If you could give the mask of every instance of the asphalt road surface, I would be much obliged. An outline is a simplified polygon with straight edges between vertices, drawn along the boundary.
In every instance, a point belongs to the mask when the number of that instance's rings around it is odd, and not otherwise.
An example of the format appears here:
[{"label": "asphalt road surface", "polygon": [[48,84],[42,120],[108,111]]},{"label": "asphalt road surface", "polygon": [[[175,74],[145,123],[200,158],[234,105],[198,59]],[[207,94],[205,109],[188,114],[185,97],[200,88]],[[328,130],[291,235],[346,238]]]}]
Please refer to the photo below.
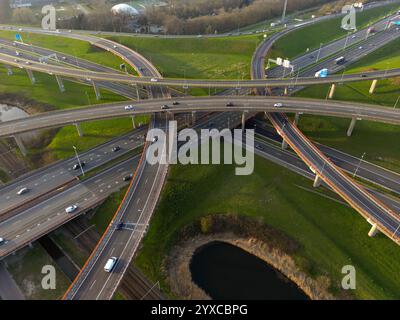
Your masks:
[{"label": "asphalt road surface", "polygon": [[[16,120],[0,123],[0,137],[12,136],[19,133],[77,123],[85,121],[128,116],[135,114],[156,113],[181,113],[195,111],[204,111],[208,112],[223,111],[273,112],[277,110],[281,112],[316,114],[378,121],[394,124],[398,124],[400,120],[400,110],[396,109],[366,104],[360,104],[343,101],[330,101],[299,98],[273,97],[236,96],[224,97],[192,97],[175,99],[180,105],[172,105],[172,99],[154,99],[137,102],[129,102],[134,104],[134,110],[125,111],[126,102],[112,103],[52,112],[48,112]],[[160,108],[165,104],[169,106],[168,111]],[[277,102],[284,104],[278,108],[274,106]],[[233,102],[233,106],[227,106],[228,102]]]}]

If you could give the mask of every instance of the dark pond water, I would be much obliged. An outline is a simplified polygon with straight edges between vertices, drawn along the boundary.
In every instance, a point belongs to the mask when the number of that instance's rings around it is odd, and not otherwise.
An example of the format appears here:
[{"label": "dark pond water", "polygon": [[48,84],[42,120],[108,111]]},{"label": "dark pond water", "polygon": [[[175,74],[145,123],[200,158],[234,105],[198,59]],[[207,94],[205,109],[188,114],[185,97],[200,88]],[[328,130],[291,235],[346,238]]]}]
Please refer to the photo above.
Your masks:
[{"label": "dark pond water", "polygon": [[199,248],[195,253],[190,264],[190,268],[194,282],[214,299],[242,299],[283,300],[307,300],[308,298],[303,291],[281,273],[257,257],[233,245],[223,242],[216,241]]}]

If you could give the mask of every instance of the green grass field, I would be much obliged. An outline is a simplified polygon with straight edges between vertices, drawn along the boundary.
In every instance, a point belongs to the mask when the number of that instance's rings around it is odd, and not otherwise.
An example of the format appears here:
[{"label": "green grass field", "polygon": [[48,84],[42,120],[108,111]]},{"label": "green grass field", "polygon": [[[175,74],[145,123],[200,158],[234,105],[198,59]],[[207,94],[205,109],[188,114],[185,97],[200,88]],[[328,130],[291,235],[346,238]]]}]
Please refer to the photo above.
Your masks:
[{"label": "green grass field", "polygon": [[260,218],[267,224],[285,233],[301,244],[301,250],[296,253],[296,261],[303,262],[314,275],[327,274],[333,281],[333,286],[338,287],[342,278],[341,269],[344,265],[350,264],[356,266],[357,276],[357,289],[351,292],[357,299],[388,299],[400,298],[400,275],[397,271],[400,267],[400,252],[395,244],[382,234],[373,239],[368,237],[369,224],[351,208],[299,187],[300,186],[335,197],[332,193],[321,189],[313,189],[310,181],[266,160],[256,157],[254,174],[247,176],[235,176],[233,166],[221,165],[171,166],[168,178],[165,188],[148,232],[143,242],[143,247],[134,263],[153,281],[161,280],[164,291],[169,292],[165,282],[165,276],[162,272],[162,262],[177,239],[180,229],[205,215],[230,213]]},{"label": "green grass field", "polygon": [[[341,23],[342,17],[334,18],[305,27],[290,33],[278,40],[270,51],[267,57],[283,57],[292,59],[297,56],[306,52],[307,48],[312,49],[318,48],[321,43],[327,43],[338,38],[346,36],[347,32],[340,27]],[[357,13],[356,20],[357,28],[360,29],[369,24],[380,19],[391,11],[393,12],[400,7],[395,3]]]},{"label": "green grass field", "polygon": [[263,35],[256,35],[236,36],[217,38],[165,38],[127,37],[120,36],[116,37],[111,37],[110,39],[121,43],[139,52],[155,65],[164,77],[183,78],[195,78],[236,79],[240,78],[248,79],[250,76],[250,64],[252,55],[260,41],[263,39]]},{"label": "green grass field", "polygon": [[[358,121],[354,130],[352,137],[347,137],[346,133],[350,120],[331,117],[321,117],[306,115],[301,117],[299,127],[306,135],[314,140],[339,149],[359,157],[366,151],[365,159],[396,171],[400,172],[400,144],[396,143],[400,134],[399,126],[367,121]],[[391,79],[387,80],[380,80],[374,94],[369,95],[369,88],[371,84],[369,81],[349,83],[338,86],[333,99],[358,102],[382,105],[393,108],[400,95],[399,79]],[[352,73],[375,69],[400,68],[400,59],[397,53],[400,48],[400,40],[396,40],[360,60],[350,67],[347,73]],[[322,85],[309,87],[299,92],[296,96],[325,99],[330,86]],[[396,106],[400,109],[400,103]]]}]

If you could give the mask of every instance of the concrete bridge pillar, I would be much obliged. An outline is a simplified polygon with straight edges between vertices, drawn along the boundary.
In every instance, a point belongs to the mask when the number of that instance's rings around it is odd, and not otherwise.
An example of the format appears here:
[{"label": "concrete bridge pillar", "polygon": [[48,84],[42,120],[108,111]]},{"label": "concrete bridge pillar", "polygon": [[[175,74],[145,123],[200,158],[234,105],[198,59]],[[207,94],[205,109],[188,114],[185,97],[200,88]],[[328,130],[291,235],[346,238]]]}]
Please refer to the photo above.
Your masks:
[{"label": "concrete bridge pillar", "polygon": [[7,75],[9,76],[13,75],[12,67],[8,65],[5,65],[5,67],[7,70]]},{"label": "concrete bridge pillar", "polygon": [[24,144],[23,143],[22,139],[18,135],[14,135],[14,138],[17,145],[22,155],[25,156],[27,155],[27,150]]},{"label": "concrete bridge pillar", "polygon": [[328,98],[331,99],[333,98],[336,88],[336,84],[332,84],[329,92]]},{"label": "concrete bridge pillar", "polygon": [[192,124],[193,126],[196,122],[196,111],[192,111]]},{"label": "concrete bridge pillar", "polygon": [[32,70],[26,69],[26,71],[32,84],[35,84],[36,80],[33,74]]},{"label": "concrete bridge pillar", "polygon": [[55,75],[56,80],[58,84],[60,92],[63,92],[61,93],[65,92],[65,86],[64,86],[62,78],[58,75]]},{"label": "concrete bridge pillar", "polygon": [[288,87],[285,87],[284,90],[284,95],[287,96],[288,94]]},{"label": "concrete bridge pillar", "polygon": [[348,129],[347,132],[347,136],[349,137],[351,136],[357,120],[357,118],[353,117],[350,124]]},{"label": "concrete bridge pillar", "polygon": [[286,150],[288,148],[288,144],[283,138],[282,140],[282,145],[281,146],[283,150]]},{"label": "concrete bridge pillar", "polygon": [[313,183],[313,187],[317,188],[318,187],[321,185],[321,179],[319,175],[317,173],[316,175]]},{"label": "concrete bridge pillar", "polygon": [[96,83],[93,80],[92,82],[93,88],[95,92],[96,98],[98,100],[102,99],[101,98],[101,95],[100,90]]},{"label": "concrete bridge pillar", "polygon": [[241,119],[241,128],[243,132],[245,130],[246,114],[245,112],[242,112]]},{"label": "concrete bridge pillar", "polygon": [[301,113],[297,112],[295,113],[294,124],[297,126],[299,122],[300,114]]},{"label": "concrete bridge pillar", "polygon": [[135,115],[132,115],[131,117],[132,119],[133,129],[136,129],[135,119]]},{"label": "concrete bridge pillar", "polygon": [[167,111],[169,121],[173,121],[175,118],[175,113],[171,111]]},{"label": "concrete bridge pillar", "polygon": [[374,237],[378,232],[379,231],[376,224],[374,224],[376,223],[372,224],[372,226],[369,232],[368,231],[368,236],[370,237]]},{"label": "concrete bridge pillar", "polygon": [[138,102],[140,99],[140,94],[139,89],[137,84],[135,84],[135,86],[137,98]]},{"label": "concrete bridge pillar", "polygon": [[81,128],[80,123],[76,123],[74,124],[77,130],[79,136],[81,137],[83,136],[83,132]]},{"label": "concrete bridge pillar", "polygon": [[370,94],[373,94],[376,88],[378,80],[374,79],[376,80],[373,80],[370,88],[369,91]]}]

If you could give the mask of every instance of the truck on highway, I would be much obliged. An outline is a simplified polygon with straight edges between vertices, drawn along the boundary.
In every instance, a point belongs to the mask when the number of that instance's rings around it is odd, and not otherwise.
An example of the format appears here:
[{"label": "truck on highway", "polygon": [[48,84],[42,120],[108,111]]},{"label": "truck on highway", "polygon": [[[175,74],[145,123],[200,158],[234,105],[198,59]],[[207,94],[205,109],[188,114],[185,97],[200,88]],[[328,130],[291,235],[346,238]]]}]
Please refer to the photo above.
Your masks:
[{"label": "truck on highway", "polygon": [[328,76],[329,72],[327,68],[323,68],[325,69],[322,69],[316,72],[315,75],[316,78],[324,78]]}]

